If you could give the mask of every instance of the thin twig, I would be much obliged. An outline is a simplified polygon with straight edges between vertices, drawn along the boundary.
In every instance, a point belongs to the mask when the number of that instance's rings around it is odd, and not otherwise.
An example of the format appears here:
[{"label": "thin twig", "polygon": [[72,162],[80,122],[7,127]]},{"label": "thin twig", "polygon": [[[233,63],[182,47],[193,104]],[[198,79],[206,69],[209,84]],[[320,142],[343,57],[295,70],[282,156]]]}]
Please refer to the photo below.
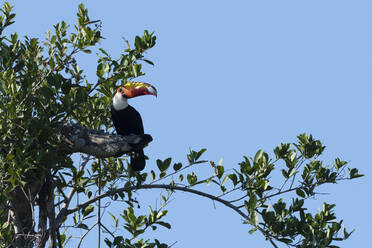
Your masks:
[{"label": "thin twig", "polygon": [[241,189],[241,187],[236,187],[238,188],[234,188],[229,191],[223,193],[217,196],[217,197],[221,197],[226,196],[226,195],[235,191],[239,189]]},{"label": "thin twig", "polygon": [[80,246],[83,240],[86,236],[98,223],[96,222],[92,227],[91,225],[91,229],[90,227],[85,234],[81,237],[78,245],[77,248],[80,248]]},{"label": "thin twig", "polygon": [[169,246],[167,247],[170,248],[175,245],[178,241],[176,241]]},{"label": "thin twig", "polygon": [[248,194],[244,195],[241,197],[234,200],[228,201],[231,203],[239,201],[243,199],[249,195],[246,195]]},{"label": "thin twig", "polygon": [[58,184],[56,184],[56,187],[57,189],[63,197],[65,199],[61,202],[66,202],[66,201],[68,198]]},{"label": "thin twig", "polygon": [[101,223],[101,228],[102,226],[104,230],[105,228],[105,231],[109,233],[114,239],[115,237],[115,236],[105,225]]}]

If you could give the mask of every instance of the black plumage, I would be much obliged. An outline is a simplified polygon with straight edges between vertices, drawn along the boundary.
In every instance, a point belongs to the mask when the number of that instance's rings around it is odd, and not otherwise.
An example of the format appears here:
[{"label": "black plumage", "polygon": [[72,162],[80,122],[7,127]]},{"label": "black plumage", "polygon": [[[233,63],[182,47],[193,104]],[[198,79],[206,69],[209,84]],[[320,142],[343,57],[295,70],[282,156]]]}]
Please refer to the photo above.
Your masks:
[{"label": "black plumage", "polygon": [[[143,126],[142,119],[139,113],[136,109],[129,105],[121,110],[115,110],[113,106],[111,106],[111,115],[117,134],[126,136],[127,135],[134,134],[139,135],[144,134],[144,130]],[[130,165],[134,171],[142,171],[145,167],[145,155],[142,149],[130,153]]]}]

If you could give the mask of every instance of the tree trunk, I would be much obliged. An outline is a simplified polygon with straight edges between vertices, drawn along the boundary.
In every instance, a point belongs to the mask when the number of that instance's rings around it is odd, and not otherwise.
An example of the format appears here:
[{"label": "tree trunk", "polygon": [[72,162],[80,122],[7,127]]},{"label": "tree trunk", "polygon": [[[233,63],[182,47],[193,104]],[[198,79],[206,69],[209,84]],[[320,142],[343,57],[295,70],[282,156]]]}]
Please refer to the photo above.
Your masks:
[{"label": "tree trunk", "polygon": [[10,207],[9,214],[10,212],[10,218],[14,225],[15,233],[15,241],[16,247],[33,248],[37,237],[34,229],[35,225],[35,218],[34,209],[36,197],[41,187],[41,181],[35,181],[31,183],[28,183],[22,188],[18,186],[11,194]]},{"label": "tree trunk", "polygon": [[[35,171],[24,176],[26,184],[22,186],[17,186],[9,195],[11,199],[6,204],[2,203],[0,207],[5,210],[0,218],[2,224],[9,220],[14,224],[14,231],[15,237],[14,248],[34,248],[32,247],[44,248],[49,238],[49,248],[56,248],[56,236],[61,220],[55,220],[54,195],[54,188],[51,175],[46,175],[45,171]],[[146,134],[142,135],[130,135],[128,136],[114,135],[89,129],[78,124],[66,124],[62,126],[61,133],[65,144],[60,144],[58,156],[69,156],[70,154],[78,152],[92,155],[99,158],[116,157],[142,148],[152,141],[152,137]],[[35,233],[35,217],[34,210],[35,205],[39,205],[38,227]]]}]

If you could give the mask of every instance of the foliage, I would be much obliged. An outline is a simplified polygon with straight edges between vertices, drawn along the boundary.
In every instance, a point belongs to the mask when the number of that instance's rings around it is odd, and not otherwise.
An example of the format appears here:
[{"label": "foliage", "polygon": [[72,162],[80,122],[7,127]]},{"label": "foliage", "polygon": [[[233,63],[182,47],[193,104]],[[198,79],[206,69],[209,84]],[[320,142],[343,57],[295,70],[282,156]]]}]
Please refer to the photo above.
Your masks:
[{"label": "foliage", "polygon": [[[315,196],[318,188],[322,185],[362,176],[356,168],[346,170],[348,163],[337,158],[332,166],[319,159],[325,148],[319,140],[305,134],[299,135],[296,143],[281,144],[273,150],[274,159],[260,149],[253,157],[245,157],[238,167],[228,173],[222,164],[200,159],[207,149],[189,152],[186,165],[179,162],[173,163],[171,158],[156,161],[157,169],[153,166],[150,172],[136,173],[128,169],[125,158],[111,158],[99,159],[82,155],[79,164],[75,167],[70,156],[61,152],[62,142],[59,133],[63,122],[76,122],[96,130],[109,131],[112,126],[108,113],[112,94],[117,86],[142,75],[142,63],[154,64],[143,55],[155,45],[156,37],[147,31],[141,36],[135,36],[133,49],[126,40],[127,47],[116,60],[102,48],[95,48],[102,39],[100,21],[91,21],[86,8],[80,3],[77,15],[77,24],[71,27],[63,21],[53,26],[53,31],[47,33],[46,40],[42,42],[35,38],[25,37],[21,40],[16,33],[4,35],[6,28],[14,22],[15,15],[10,4],[4,3],[0,20],[0,134],[1,138],[0,149],[0,217],[0,246],[13,246],[17,238],[14,223],[8,219],[8,202],[13,200],[18,189],[33,189],[34,184],[39,187],[28,200],[32,207],[38,206],[39,215],[48,210],[49,220],[59,224],[55,228],[49,227],[59,247],[67,247],[71,241],[71,228],[84,229],[88,234],[96,225],[110,234],[104,240],[108,247],[153,247],[164,248],[169,246],[156,239],[152,241],[145,237],[147,229],[155,230],[159,227],[172,228],[164,219],[167,213],[166,206],[175,191],[184,191],[220,202],[239,214],[250,227],[249,233],[260,232],[275,248],[279,242],[295,247],[336,247],[333,242],[347,239],[350,234],[342,226],[342,220],[337,220],[334,211],[334,204],[324,202],[321,210],[315,214],[306,209],[306,202]],[[103,199],[126,204],[119,217],[111,214],[115,229],[111,230],[99,220],[92,224],[96,211],[93,204]],[[161,208],[154,209],[150,206],[147,214],[135,213],[135,206],[141,206],[132,193],[141,189],[164,189]],[[80,53],[91,54],[94,50],[97,55],[97,82],[90,83],[78,63]],[[42,207],[42,188],[48,181],[51,186],[50,197],[46,197],[53,208],[46,210]],[[200,166],[208,166],[211,170],[210,176],[202,179],[196,170]],[[205,185],[215,185],[214,194],[203,191]],[[72,198],[79,194],[80,203],[71,207]],[[42,225],[41,216],[36,222]],[[86,235],[82,235],[79,245]],[[37,196],[39,204],[34,203]]]}]

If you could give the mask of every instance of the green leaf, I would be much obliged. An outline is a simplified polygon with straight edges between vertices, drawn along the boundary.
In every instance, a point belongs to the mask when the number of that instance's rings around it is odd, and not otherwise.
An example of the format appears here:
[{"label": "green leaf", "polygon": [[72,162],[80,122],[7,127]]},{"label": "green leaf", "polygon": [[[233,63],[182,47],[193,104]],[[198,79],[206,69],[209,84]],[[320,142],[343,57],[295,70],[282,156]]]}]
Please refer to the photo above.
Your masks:
[{"label": "green leaf", "polygon": [[96,74],[98,77],[102,77],[104,74],[103,63],[99,63],[101,64],[98,64],[96,72]]},{"label": "green leaf", "polygon": [[164,167],[164,170],[167,170],[169,167],[171,163],[171,158],[170,157],[166,159],[165,159],[163,163]]},{"label": "green leaf", "polygon": [[156,162],[158,167],[161,172],[166,171],[169,167],[171,163],[171,159],[170,157],[168,158],[163,161],[162,162],[159,158]]},{"label": "green leaf", "polygon": [[194,173],[193,171],[192,173],[191,173],[187,175],[187,179],[188,183],[192,186],[193,185],[197,182],[197,177]]},{"label": "green leaf", "polygon": [[349,175],[351,179],[360,177],[364,176],[363,174],[359,174],[358,171],[358,169],[356,168],[352,168],[354,169],[348,169],[349,171]]},{"label": "green leaf", "polygon": [[253,228],[248,231],[249,234],[253,234],[257,229],[256,227]]},{"label": "green leaf", "polygon": [[84,208],[82,214],[84,215],[82,216],[87,216],[88,215],[92,212],[94,211],[94,207],[91,205],[88,206]]},{"label": "green leaf", "polygon": [[107,238],[105,238],[104,241],[108,247],[112,247],[112,242]]},{"label": "green leaf", "polygon": [[253,210],[250,214],[250,218],[252,225],[256,226],[258,225],[258,221],[259,219],[257,213],[254,211]]},{"label": "green leaf", "polygon": [[119,245],[123,242],[124,238],[121,236],[116,236],[114,239],[113,244],[119,247],[121,246]]},{"label": "green leaf", "polygon": [[289,171],[288,179],[290,177],[291,177],[296,174],[297,171],[295,167],[293,168]]},{"label": "green leaf", "polygon": [[220,186],[221,191],[224,193],[227,191],[225,190],[227,190],[225,186]]},{"label": "green leaf", "polygon": [[55,62],[53,58],[50,58],[49,61],[49,65],[51,70],[54,70],[55,66]]},{"label": "green leaf", "polygon": [[197,153],[195,157],[195,160],[198,160],[201,156],[201,155],[207,151],[208,150],[204,148],[202,149],[198,152]]},{"label": "green leaf", "polygon": [[355,230],[355,229],[348,233],[346,230],[345,226],[343,229],[344,238],[345,240],[349,238],[349,237]]},{"label": "green leaf", "polygon": [[296,190],[296,194],[301,197],[304,198],[305,198],[305,193],[302,189],[298,188]]},{"label": "green leaf", "polygon": [[288,174],[286,170],[282,169],[281,171],[283,176],[284,176],[285,179],[288,179],[289,178]]},{"label": "green leaf", "polygon": [[7,221],[2,224],[2,229],[6,229],[9,225],[9,222]]},{"label": "green leaf", "polygon": [[77,228],[86,229],[84,230],[89,230],[88,226],[86,224],[82,223],[81,223],[77,225]]},{"label": "green leaf", "polygon": [[334,164],[334,165],[336,169],[337,170],[338,170],[342,167],[348,163],[346,161],[342,161],[338,158],[336,158]]},{"label": "green leaf", "polygon": [[145,59],[142,60],[149,64],[154,66],[154,63],[152,61]]},{"label": "green leaf", "polygon": [[156,176],[154,171],[152,169],[151,172],[150,172],[152,180],[155,180]]},{"label": "green leaf", "polygon": [[219,179],[223,176],[224,172],[224,167],[222,165],[218,165],[217,167],[216,165],[215,172],[216,174]]},{"label": "green leaf", "polygon": [[166,227],[167,229],[171,229],[171,225],[168,223],[161,221],[157,221],[156,224]]},{"label": "green leaf", "polygon": [[163,165],[163,161],[159,159],[156,160],[156,161],[158,169],[161,171],[162,171]]},{"label": "green leaf", "polygon": [[114,222],[115,226],[114,224],[115,228],[119,225],[118,224],[119,220],[111,213],[109,211],[109,214],[112,218]]},{"label": "green leaf", "polygon": [[229,174],[228,176],[233,183],[234,187],[238,184],[238,179],[236,174]]},{"label": "green leaf", "polygon": [[292,240],[288,238],[278,238],[278,240],[284,243],[289,244],[293,241]]},{"label": "green leaf", "polygon": [[276,156],[276,159],[283,158],[285,158],[289,152],[290,146],[289,142],[284,144],[282,143],[274,149],[274,152]]},{"label": "green leaf", "polygon": [[143,44],[141,38],[138,36],[136,36],[135,39],[135,47],[136,49],[140,49],[143,48]]},{"label": "green leaf", "polygon": [[99,47],[99,52],[100,50],[102,54],[103,53],[105,56],[109,57],[109,55],[104,49],[100,48]]},{"label": "green leaf", "polygon": [[258,163],[258,162],[262,157],[264,152],[260,149],[260,151],[259,149],[255,155],[254,159],[254,163]]},{"label": "green leaf", "polygon": [[187,155],[188,162],[191,164],[195,162],[196,152],[194,151],[190,148],[190,153],[188,154]]},{"label": "green leaf", "polygon": [[175,163],[173,167],[174,170],[177,171],[182,168],[182,163]]},{"label": "green leaf", "polygon": [[225,186],[224,185],[229,178],[229,175],[226,175],[222,181],[221,184],[221,186]]},{"label": "green leaf", "polygon": [[[166,211],[162,211],[160,212],[156,215],[156,219],[159,219],[166,215],[168,211],[164,210]],[[163,200],[166,201],[165,197]]]},{"label": "green leaf", "polygon": [[248,203],[248,208],[249,206],[250,211],[254,211],[255,207],[256,209],[257,201],[258,201],[256,195],[252,194],[253,195],[250,195]]}]

